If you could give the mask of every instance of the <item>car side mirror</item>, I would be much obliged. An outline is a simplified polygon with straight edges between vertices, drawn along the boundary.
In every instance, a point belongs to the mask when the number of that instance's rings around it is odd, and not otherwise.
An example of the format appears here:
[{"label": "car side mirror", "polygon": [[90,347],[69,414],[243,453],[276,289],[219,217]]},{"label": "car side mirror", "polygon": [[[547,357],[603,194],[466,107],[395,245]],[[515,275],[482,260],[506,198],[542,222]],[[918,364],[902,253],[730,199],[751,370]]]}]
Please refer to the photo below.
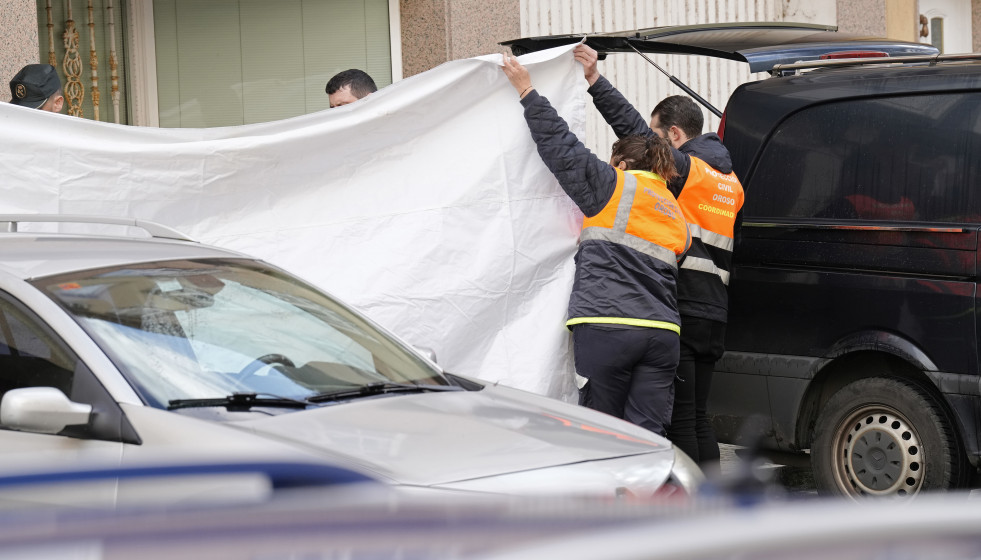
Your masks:
[{"label": "car side mirror", "polygon": [[439,365],[437,361],[437,357],[435,352],[432,348],[421,346],[417,346],[413,345],[413,349],[419,354],[430,362],[441,374],[444,373],[443,367]]},{"label": "car side mirror", "polygon": [[437,357],[435,352],[432,348],[421,346],[412,346],[415,350],[433,363],[437,365]]},{"label": "car side mirror", "polygon": [[30,387],[7,391],[0,402],[0,425],[14,430],[38,433],[51,434],[59,433],[68,426],[88,423],[92,412],[92,406],[73,402],[61,391],[52,387]]}]

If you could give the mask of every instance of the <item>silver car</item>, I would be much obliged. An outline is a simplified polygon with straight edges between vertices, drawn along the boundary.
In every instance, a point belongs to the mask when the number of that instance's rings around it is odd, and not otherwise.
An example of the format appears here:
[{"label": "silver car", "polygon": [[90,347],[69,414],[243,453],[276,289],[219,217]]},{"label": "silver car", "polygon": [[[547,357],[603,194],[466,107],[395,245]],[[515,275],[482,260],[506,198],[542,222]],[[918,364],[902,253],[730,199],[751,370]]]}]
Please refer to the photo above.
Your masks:
[{"label": "silver car", "polygon": [[[529,495],[573,495],[640,498],[673,493],[692,494],[703,477],[695,464],[663,438],[610,416],[541,396],[445,372],[431,360],[343,303],[276,267],[245,255],[196,243],[161,225],[133,220],[76,216],[0,216],[0,285],[0,454],[43,460],[45,450],[69,455],[108,454],[124,466],[165,454],[230,457],[240,454],[300,455],[351,467],[402,488]],[[98,222],[144,230],[150,236],[24,232],[21,222]]]}]

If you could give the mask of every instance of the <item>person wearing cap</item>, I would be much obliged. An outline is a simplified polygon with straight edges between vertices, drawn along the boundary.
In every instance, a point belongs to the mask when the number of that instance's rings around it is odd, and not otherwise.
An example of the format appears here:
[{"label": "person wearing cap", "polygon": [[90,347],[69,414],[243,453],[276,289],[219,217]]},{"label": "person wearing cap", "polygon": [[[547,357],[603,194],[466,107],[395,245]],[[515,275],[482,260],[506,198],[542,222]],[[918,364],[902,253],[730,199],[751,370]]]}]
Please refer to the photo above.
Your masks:
[{"label": "person wearing cap", "polygon": [[23,67],[10,82],[11,96],[11,103],[30,108],[59,113],[63,110],[65,98],[62,93],[60,80],[54,66],[47,64],[30,64]]}]

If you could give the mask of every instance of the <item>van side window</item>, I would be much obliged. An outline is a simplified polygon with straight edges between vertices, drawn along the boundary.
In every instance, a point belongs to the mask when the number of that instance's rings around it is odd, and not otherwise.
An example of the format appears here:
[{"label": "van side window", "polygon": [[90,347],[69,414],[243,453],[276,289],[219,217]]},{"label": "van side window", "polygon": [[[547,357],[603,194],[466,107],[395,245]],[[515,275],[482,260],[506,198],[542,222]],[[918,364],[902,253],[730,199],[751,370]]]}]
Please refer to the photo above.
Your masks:
[{"label": "van side window", "polygon": [[74,372],[78,359],[66,350],[60,339],[44,324],[21,305],[4,294],[0,294],[0,395],[12,389],[28,387],[45,386],[58,388],[71,398]]},{"label": "van side window", "polygon": [[981,223],[981,189],[977,189],[981,169],[981,111],[981,93],[945,95],[925,95],[854,100],[818,105],[794,114],[780,125],[763,151],[748,184],[744,215],[751,218],[908,221]]}]

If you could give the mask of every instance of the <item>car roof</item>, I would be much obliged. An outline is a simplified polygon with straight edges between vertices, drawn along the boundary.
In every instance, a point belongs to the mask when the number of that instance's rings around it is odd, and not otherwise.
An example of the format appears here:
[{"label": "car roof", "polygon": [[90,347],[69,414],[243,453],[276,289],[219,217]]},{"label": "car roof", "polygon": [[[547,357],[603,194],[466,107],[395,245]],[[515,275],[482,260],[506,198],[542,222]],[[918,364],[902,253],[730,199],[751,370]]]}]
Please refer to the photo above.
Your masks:
[{"label": "car roof", "polygon": [[500,42],[516,55],[583,41],[603,55],[613,52],[631,52],[699,55],[748,62],[751,72],[768,72],[776,65],[821,59],[823,55],[852,51],[875,51],[885,53],[891,57],[938,54],[938,50],[932,45],[920,43],[839,33],[837,27],[787,22],[745,22],[656,27],[608,33],[555,35],[523,38]]},{"label": "car roof", "polygon": [[[171,260],[213,258],[250,258],[241,254],[197,243],[178,231],[165,225],[145,220],[110,216],[71,214],[0,214],[0,270],[24,280],[76,271],[131,264]],[[65,233],[66,228],[76,228],[80,225],[90,231],[95,227],[97,234]],[[108,235],[103,233],[106,227],[124,231],[126,235]],[[133,229],[143,231],[142,236],[133,236]],[[21,231],[24,224],[28,224],[30,232]]]},{"label": "car roof", "polygon": [[76,271],[129,264],[182,259],[221,258],[244,258],[241,254],[192,242],[153,238],[134,238],[109,236],[36,233],[0,233],[0,269],[24,280]]},{"label": "car roof", "polygon": [[[898,60],[891,63],[885,59],[858,59],[851,64],[828,68],[819,68],[805,74],[781,76],[740,85],[737,90],[750,90],[756,95],[766,94],[793,99],[796,104],[804,105],[842,98],[955,91],[975,91],[981,88],[978,75],[981,71],[981,60],[952,60],[945,64],[942,56],[935,57],[929,62],[912,63]],[[885,64],[871,64],[875,62],[882,62]]]},{"label": "car roof", "polygon": [[[751,179],[751,166],[765,140],[782,121],[797,112],[809,107],[835,101],[852,100],[910,95],[947,94],[958,96],[981,90],[981,62],[933,63],[842,67],[832,70],[815,70],[804,74],[771,78],[739,85],[729,98],[726,108],[727,118],[724,139],[737,172],[743,180]],[[962,103],[973,103],[974,97],[964,97]]]}]

